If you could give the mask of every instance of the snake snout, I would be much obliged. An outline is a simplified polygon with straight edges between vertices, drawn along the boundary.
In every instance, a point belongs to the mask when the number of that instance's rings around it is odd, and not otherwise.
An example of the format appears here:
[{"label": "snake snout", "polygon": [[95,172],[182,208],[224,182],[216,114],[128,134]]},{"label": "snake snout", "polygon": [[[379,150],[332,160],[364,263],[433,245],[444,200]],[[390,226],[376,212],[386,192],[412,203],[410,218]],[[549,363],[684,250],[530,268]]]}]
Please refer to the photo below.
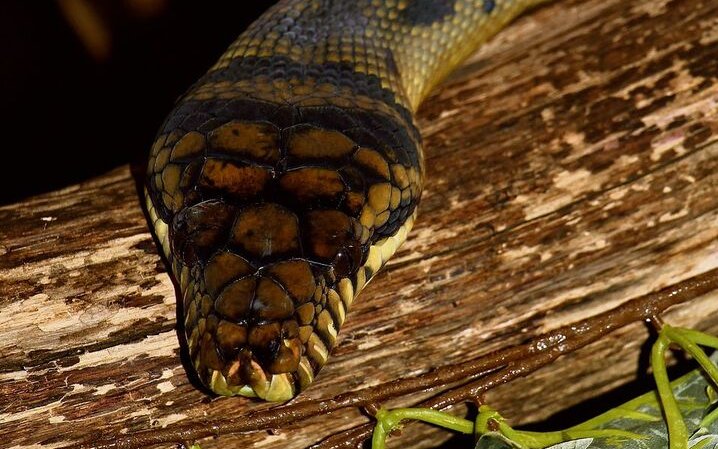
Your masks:
[{"label": "snake snout", "polygon": [[268,400],[287,400],[308,386],[327,360],[346,312],[346,302],[353,299],[353,291],[340,293],[338,285],[357,270],[364,256],[354,222],[340,211],[323,209],[300,211],[272,202],[237,205],[214,198],[183,209],[173,218],[170,235],[173,252],[188,269],[190,280],[184,287],[185,329],[191,358],[200,378],[210,389],[220,394],[252,394]]},{"label": "snake snout", "polygon": [[204,283],[209,292],[209,303],[204,306],[209,311],[204,319],[200,318],[196,324],[186,323],[192,330],[188,337],[190,353],[203,381],[214,391],[221,394],[235,394],[248,389],[258,396],[272,400],[286,400],[311,383],[313,376],[312,366],[304,356],[305,348],[316,324],[314,306],[311,301],[317,288],[309,263],[301,260],[290,260],[278,262],[260,270],[252,270],[244,259],[230,252],[220,252],[211,259],[204,270]]}]

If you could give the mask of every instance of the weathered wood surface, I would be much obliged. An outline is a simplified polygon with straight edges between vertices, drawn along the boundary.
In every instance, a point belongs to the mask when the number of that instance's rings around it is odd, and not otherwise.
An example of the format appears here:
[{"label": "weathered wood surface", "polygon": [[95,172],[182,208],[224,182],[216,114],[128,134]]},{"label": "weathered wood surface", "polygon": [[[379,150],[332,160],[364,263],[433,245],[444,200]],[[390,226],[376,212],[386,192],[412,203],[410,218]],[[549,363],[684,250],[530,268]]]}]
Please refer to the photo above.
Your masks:
[{"label": "weathered wood surface", "polygon": [[[568,0],[545,6],[522,18],[472,58],[426,102],[420,114],[428,164],[428,181],[418,222],[407,244],[355,303],[332,359],[312,388],[298,400],[325,397],[464,360],[600,312],[634,297],[718,266],[718,3],[706,0]],[[178,357],[173,289],[147,230],[135,184],[126,166],[95,180],[0,209],[0,448],[52,448],[174,423],[234,416],[269,406],[242,399],[209,399],[190,385]],[[630,381],[637,375],[640,348],[648,334],[638,323],[563,359],[525,379],[494,390],[486,398],[516,422],[535,421]],[[203,448],[253,447],[302,448],[332,433],[367,421],[357,411],[345,410],[269,434],[262,432],[201,441]],[[671,322],[718,333],[718,291],[673,310],[665,318]],[[413,426],[396,447],[432,447],[446,434]]]}]

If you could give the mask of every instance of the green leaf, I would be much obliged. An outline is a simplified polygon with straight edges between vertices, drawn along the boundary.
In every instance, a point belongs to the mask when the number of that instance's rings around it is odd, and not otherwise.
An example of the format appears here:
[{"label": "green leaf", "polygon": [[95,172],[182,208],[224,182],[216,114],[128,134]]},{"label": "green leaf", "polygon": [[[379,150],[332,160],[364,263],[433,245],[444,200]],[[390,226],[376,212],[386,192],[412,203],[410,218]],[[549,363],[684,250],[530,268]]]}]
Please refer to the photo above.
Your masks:
[{"label": "green leaf", "polygon": [[583,438],[585,439],[574,440],[561,443],[552,447],[555,449],[586,449],[590,448],[594,440],[593,438]]},{"label": "green leaf", "polygon": [[718,449],[718,435],[714,434],[706,435],[697,436],[689,440],[689,447],[693,449]]}]

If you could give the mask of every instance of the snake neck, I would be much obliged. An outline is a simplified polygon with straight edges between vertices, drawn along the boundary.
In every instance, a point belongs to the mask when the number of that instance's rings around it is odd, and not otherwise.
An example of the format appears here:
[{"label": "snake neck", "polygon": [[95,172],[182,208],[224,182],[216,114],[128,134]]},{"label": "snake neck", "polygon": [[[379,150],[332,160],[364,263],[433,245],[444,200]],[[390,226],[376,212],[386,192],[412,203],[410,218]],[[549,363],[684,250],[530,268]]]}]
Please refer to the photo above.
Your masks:
[{"label": "snake neck", "polygon": [[413,113],[432,88],[448,75],[461,62],[524,10],[548,0],[358,0],[346,1],[324,0],[283,0],[272,7],[254,23],[232,44],[211,71],[222,71],[240,59],[283,57],[304,65],[346,64],[356,73],[376,77],[384,88],[396,95],[397,101]]}]

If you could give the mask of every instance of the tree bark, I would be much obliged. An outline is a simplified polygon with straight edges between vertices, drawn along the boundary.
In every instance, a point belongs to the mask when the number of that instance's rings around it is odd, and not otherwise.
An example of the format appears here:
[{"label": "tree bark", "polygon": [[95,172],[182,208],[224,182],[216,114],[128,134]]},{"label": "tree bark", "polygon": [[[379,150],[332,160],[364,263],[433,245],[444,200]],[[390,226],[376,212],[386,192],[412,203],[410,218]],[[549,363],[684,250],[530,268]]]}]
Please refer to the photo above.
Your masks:
[{"label": "tree bark", "polygon": [[[332,357],[312,387],[295,401],[325,398],[473,358],[612,308],[627,300],[718,267],[718,3],[698,0],[569,0],[552,3],[527,14],[472,57],[426,101],[419,115],[427,162],[427,182],[417,224],[403,248],[354,304]],[[88,182],[0,208],[0,448],[56,448],[148,429],[238,416],[273,406],[241,398],[211,398],[191,386],[180,362],[175,324],[175,291],[156,250],[141,209],[136,180],[127,165]],[[492,390],[485,399],[515,423],[533,422],[646,376],[641,353],[650,333],[637,322],[522,379]],[[369,421],[356,410],[346,409],[274,431],[225,436],[199,441],[203,449],[236,447],[303,448],[337,432]],[[673,309],[663,317],[671,323],[718,333],[718,291]],[[448,434],[417,426],[407,428],[396,447],[435,447]],[[418,395],[390,405],[415,403],[427,395]],[[634,384],[636,394],[651,386]]]}]

